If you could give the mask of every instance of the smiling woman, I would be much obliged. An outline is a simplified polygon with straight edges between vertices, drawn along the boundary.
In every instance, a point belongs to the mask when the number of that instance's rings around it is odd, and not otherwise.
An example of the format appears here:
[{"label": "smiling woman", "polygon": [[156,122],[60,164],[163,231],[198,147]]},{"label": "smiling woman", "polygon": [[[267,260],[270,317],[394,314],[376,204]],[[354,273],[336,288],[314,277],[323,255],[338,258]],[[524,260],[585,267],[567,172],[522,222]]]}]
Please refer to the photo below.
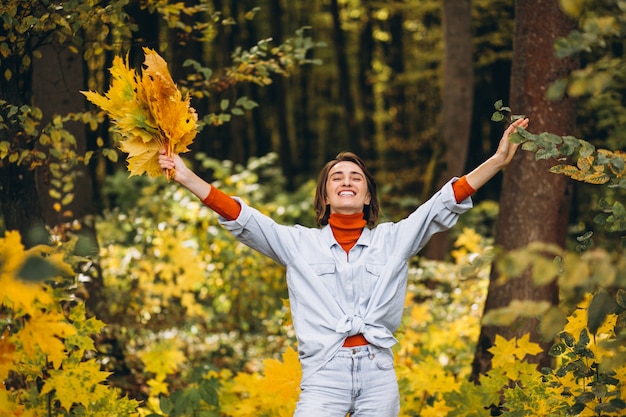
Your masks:
[{"label": "smiling woman", "polygon": [[379,207],[376,184],[373,177],[368,170],[364,162],[356,155],[350,152],[342,152],[333,160],[328,162],[322,169],[319,176],[314,203],[317,216],[317,222],[320,227],[328,224],[328,218],[332,212],[351,214],[363,211],[366,222],[373,227],[378,221]]},{"label": "smiling woman", "polygon": [[506,130],[494,155],[466,176],[453,178],[427,201],[401,221],[377,224],[379,211],[376,183],[361,158],[350,152],[341,153],[321,169],[316,190],[315,207],[319,228],[281,225],[236,197],[230,197],[200,178],[186,166],[178,155],[168,156],[164,148],[159,157],[161,169],[174,171],[173,179],[189,190],[220,215],[220,223],[243,243],[285,266],[293,321],[298,343],[298,355],[302,369],[301,392],[295,413],[297,417],[335,416],[372,417],[396,417],[399,413],[399,393],[391,348],[397,343],[394,333],[400,325],[405,299],[409,259],[420,251],[433,234],[453,227],[460,214],[472,207],[471,194],[511,161],[518,146],[508,141],[508,136],[517,128],[527,128],[528,119],[519,119]]}]

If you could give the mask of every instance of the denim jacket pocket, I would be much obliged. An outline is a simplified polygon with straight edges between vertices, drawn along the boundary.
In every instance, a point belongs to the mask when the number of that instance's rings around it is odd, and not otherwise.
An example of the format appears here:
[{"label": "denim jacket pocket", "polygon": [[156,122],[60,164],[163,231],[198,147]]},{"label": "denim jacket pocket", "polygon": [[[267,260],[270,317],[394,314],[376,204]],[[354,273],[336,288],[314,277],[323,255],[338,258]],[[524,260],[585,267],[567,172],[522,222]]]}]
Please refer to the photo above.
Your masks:
[{"label": "denim jacket pocket", "polygon": [[379,280],[383,270],[384,266],[383,264],[364,263],[365,271],[366,272],[362,278],[362,290],[361,297],[369,297],[376,286]]}]

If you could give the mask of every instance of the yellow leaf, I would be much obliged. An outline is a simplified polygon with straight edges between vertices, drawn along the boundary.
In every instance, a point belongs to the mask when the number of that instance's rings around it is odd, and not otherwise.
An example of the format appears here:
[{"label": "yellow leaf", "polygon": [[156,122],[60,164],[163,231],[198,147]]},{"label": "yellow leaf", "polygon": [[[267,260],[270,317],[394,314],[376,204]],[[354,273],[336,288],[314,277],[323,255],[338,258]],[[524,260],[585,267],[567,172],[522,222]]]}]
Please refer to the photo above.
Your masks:
[{"label": "yellow leaf", "polygon": [[71,309],[69,317],[77,333],[66,338],[66,345],[75,349],[78,356],[80,357],[84,354],[85,350],[95,350],[94,341],[91,336],[99,333],[106,325],[105,323],[93,317],[87,319],[86,317],[85,304],[78,304]]},{"label": "yellow leaf", "polygon": [[186,359],[183,353],[179,348],[177,344],[174,340],[164,340],[153,345],[147,350],[142,352],[138,355],[145,365],[146,372],[153,373],[156,375],[155,379],[159,380],[163,380],[167,374],[175,372],[178,368]]},{"label": "yellow leaf", "polygon": [[44,353],[55,368],[59,367],[65,356],[65,345],[60,339],[76,334],[76,328],[69,324],[63,314],[56,312],[48,312],[36,311],[26,322],[23,329],[16,334],[20,342],[25,353],[34,357],[39,352]]},{"label": "yellow leaf", "polygon": [[158,161],[158,157],[161,146],[159,143],[153,141],[146,143],[140,138],[134,137],[120,141],[120,149],[124,152],[128,153],[127,159],[130,176],[137,175],[141,175],[145,173],[151,177],[155,177],[161,174],[161,169]]},{"label": "yellow leaf", "polygon": [[169,390],[168,383],[162,380],[152,379],[150,379],[147,383],[147,385],[151,388],[150,391],[150,396],[153,397],[157,397],[161,394],[166,394],[166,396],[169,392]]},{"label": "yellow leaf", "polygon": [[446,405],[446,400],[437,400],[431,405],[427,405],[420,413],[420,417],[438,417],[448,415],[452,411],[454,411],[454,409]]},{"label": "yellow leaf", "polygon": [[463,247],[472,252],[477,252],[480,250],[482,237],[473,229],[465,227],[462,233],[457,239],[453,245],[458,248]]},{"label": "yellow leaf", "polygon": [[492,364],[494,368],[506,368],[507,366],[515,363],[516,359],[514,352],[516,348],[515,338],[507,340],[503,337],[499,335],[496,335],[494,345],[487,350],[494,355],[492,360]]},{"label": "yellow leaf", "polygon": [[94,359],[86,362],[70,363],[65,363],[63,370],[54,370],[50,372],[50,376],[46,381],[40,394],[44,395],[54,390],[55,397],[59,400],[62,407],[69,411],[73,404],[81,404],[86,406],[103,396],[107,388],[103,385],[99,385],[112,373],[100,371],[100,366]]},{"label": "yellow leaf", "polygon": [[23,262],[24,248],[21,242],[21,236],[18,231],[6,231],[3,239],[0,239],[0,264],[1,268],[0,271],[4,274],[15,274],[18,268],[21,264]]},{"label": "yellow leaf", "polygon": [[261,385],[263,390],[273,396],[277,404],[283,404],[295,401],[299,394],[299,385],[301,378],[301,368],[297,353],[289,346],[283,355],[282,362],[274,359],[267,359],[263,361],[264,373],[264,377]]},{"label": "yellow leaf", "polygon": [[175,84],[168,70],[166,61],[154,51],[148,48],[144,48],[145,58],[144,62],[145,68],[142,75],[141,81],[145,95],[145,100],[152,115],[164,134],[170,152],[179,153],[188,151],[187,145],[191,144],[196,134],[197,115],[194,109],[190,107],[190,99],[188,95],[183,98],[181,93]]},{"label": "yellow leaf", "polygon": [[523,360],[527,354],[533,356],[543,351],[539,344],[530,341],[530,337],[528,333],[527,333],[517,340],[517,347],[515,351],[515,355],[519,360]]}]

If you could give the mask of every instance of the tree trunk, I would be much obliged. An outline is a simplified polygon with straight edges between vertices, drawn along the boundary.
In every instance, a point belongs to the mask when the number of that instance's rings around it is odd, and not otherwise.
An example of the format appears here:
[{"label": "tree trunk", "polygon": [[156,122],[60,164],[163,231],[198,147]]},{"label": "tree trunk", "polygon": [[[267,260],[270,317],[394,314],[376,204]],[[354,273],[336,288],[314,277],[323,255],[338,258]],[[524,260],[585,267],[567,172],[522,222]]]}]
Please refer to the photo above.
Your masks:
[{"label": "tree trunk", "polygon": [[[556,39],[566,35],[574,27],[572,22],[560,11],[557,0],[517,0],[515,4],[515,26],[511,83],[511,107],[514,113],[522,113],[530,118],[530,131],[547,131],[560,135],[572,133],[575,123],[575,108],[572,100],[548,101],[545,96],[548,85],[575,69],[577,63],[571,60],[560,60],[555,57],[554,44]],[[495,239],[496,246],[509,250],[520,248],[534,241],[539,241],[564,245],[571,193],[565,176],[551,174],[548,170],[556,161],[536,161],[533,153],[519,151],[505,172]],[[491,354],[487,351],[493,344],[496,333],[508,339],[530,333],[532,341],[540,343],[545,351],[531,360],[541,366],[550,366],[550,358],[546,353],[552,341],[540,341],[537,330],[538,320],[527,320],[508,327],[483,326],[476,349],[472,377],[475,380],[490,369]],[[495,284],[500,274],[495,266],[492,271],[484,313],[509,305],[513,299],[547,300],[554,304],[558,303],[558,290],[556,286],[536,287],[527,273],[502,285]]]},{"label": "tree trunk", "polygon": [[[345,34],[341,24],[341,17],[339,7],[338,0],[330,0],[330,6],[334,32],[333,43],[338,74],[337,75],[337,81],[339,88],[339,102],[342,107],[342,119],[345,124],[345,133],[343,136],[347,139],[342,139],[339,145],[342,150],[349,150],[358,154],[360,151],[359,147],[356,120],[355,103],[351,91],[351,80],[347,55],[347,46]],[[346,140],[353,135],[357,137],[354,141]]]},{"label": "tree trunk", "polygon": [[373,37],[373,6],[368,2],[364,2],[365,16],[363,25],[359,33],[358,66],[359,69],[358,78],[360,105],[363,116],[360,123],[361,127],[362,135],[360,139],[361,145],[361,156],[367,160],[374,160],[378,157],[375,152],[376,146],[373,135],[375,131],[375,125],[373,121],[375,112],[374,94],[370,74],[374,72],[372,67],[374,46]]},{"label": "tree trunk", "polygon": [[[56,228],[56,233],[64,239],[69,238],[69,232],[79,238],[76,248],[78,254],[91,257],[97,255],[98,249],[94,220],[96,214],[96,205],[94,200],[93,171],[81,163],[75,166],[69,161],[60,160],[59,165],[68,165],[68,175],[72,175],[74,199],[59,210],[54,209],[55,200],[50,197],[51,185],[50,179],[51,175],[46,166],[39,168],[35,171],[40,204],[46,224]],[[85,89],[84,70],[81,54],[72,53],[67,47],[47,45],[39,49],[43,58],[33,62],[33,101],[42,111],[43,117],[42,124],[46,124],[56,115],[63,115],[78,111],[86,106],[84,97],[78,92]],[[101,293],[103,285],[101,272],[98,263],[89,263],[89,268],[80,272],[90,276],[90,281],[85,285],[90,296],[86,299],[88,311],[104,319],[106,309],[101,307],[105,301]],[[81,123],[63,126],[77,139],[75,152],[79,155],[84,155],[88,148],[86,127]],[[77,220],[81,226],[79,230],[75,230],[72,225]]]},{"label": "tree trunk", "polygon": [[[293,147],[289,132],[288,122],[289,116],[289,110],[287,106],[287,92],[285,88],[285,80],[280,76],[275,76],[272,85],[268,88],[274,108],[275,121],[277,129],[281,167],[286,180],[286,189],[292,192],[295,188],[295,169],[293,165],[294,157]],[[272,31],[273,38],[278,45],[283,42],[282,8],[280,0],[271,0],[270,3]]]},{"label": "tree trunk", "polygon": [[[84,89],[82,60],[79,54],[72,53],[65,47],[56,47],[48,45],[39,49],[42,54],[42,59],[38,59],[33,62],[33,80],[34,104],[41,108],[43,116],[42,124],[48,124],[54,115],[63,115],[78,111],[85,106],[84,99],[79,92]],[[49,192],[51,188],[49,181],[49,174],[46,167],[39,168],[36,172],[42,210],[47,224],[51,226],[57,226],[76,219],[83,219],[87,216],[95,214],[93,199],[93,189],[89,170],[84,165],[80,164],[69,168],[74,176],[74,191],[75,197],[71,203],[59,211],[52,209],[55,202],[50,196]],[[76,151],[80,156],[86,152],[86,127],[81,123],[63,126],[76,138]],[[59,161],[64,165],[67,161]]]},{"label": "tree trunk", "polygon": [[[437,189],[455,176],[460,176],[465,170],[470,137],[473,106],[473,93],[474,73],[473,69],[471,0],[443,0],[444,60],[441,127],[441,142],[443,149],[443,168],[437,183]],[[431,259],[444,259],[449,249],[449,232],[444,232],[434,236],[425,248],[424,256]]]},{"label": "tree trunk", "polygon": [[[6,230],[16,230],[20,233],[24,246],[28,248],[37,244],[47,242],[47,235],[38,197],[34,173],[26,163],[18,165],[6,159],[0,160],[0,202],[4,224]],[[0,76],[0,98],[10,104],[18,107],[28,103],[30,95],[30,73],[20,73],[19,68],[23,56],[10,56],[0,60],[0,74],[6,74],[8,70],[13,75],[8,79],[4,76]],[[32,149],[34,145],[29,137],[21,132],[22,128],[16,119],[9,120],[6,109],[3,105],[0,109],[0,114],[8,127],[0,130],[0,141],[9,143],[13,149]]]}]

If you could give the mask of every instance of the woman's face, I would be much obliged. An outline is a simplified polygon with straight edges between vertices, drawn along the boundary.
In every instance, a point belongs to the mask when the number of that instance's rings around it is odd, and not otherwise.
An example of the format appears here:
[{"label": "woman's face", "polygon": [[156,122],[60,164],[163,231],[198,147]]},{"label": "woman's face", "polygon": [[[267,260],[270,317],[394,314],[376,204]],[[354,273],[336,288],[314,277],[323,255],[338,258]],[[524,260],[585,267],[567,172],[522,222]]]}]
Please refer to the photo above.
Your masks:
[{"label": "woman's face", "polygon": [[336,164],[330,169],[326,183],[326,204],[330,205],[330,213],[351,214],[363,212],[364,205],[369,204],[371,199],[366,178],[360,167],[355,163],[348,161],[343,161]]}]

